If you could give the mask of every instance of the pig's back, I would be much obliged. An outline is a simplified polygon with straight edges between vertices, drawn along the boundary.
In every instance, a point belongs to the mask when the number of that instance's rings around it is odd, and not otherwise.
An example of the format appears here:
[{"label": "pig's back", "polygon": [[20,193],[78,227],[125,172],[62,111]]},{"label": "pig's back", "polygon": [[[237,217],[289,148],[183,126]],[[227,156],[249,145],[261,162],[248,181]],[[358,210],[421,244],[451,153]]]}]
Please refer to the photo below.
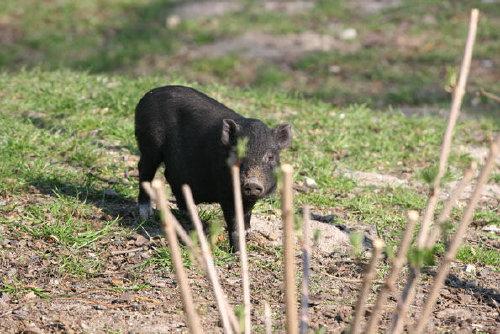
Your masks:
[{"label": "pig's back", "polygon": [[[137,106],[136,111],[136,136],[151,134],[157,137],[158,145],[163,139],[175,136],[189,134],[191,139],[205,137],[216,129],[220,127],[223,118],[239,119],[244,118],[221,103],[192,88],[181,86],[164,86],[152,90],[145,94]],[[209,138],[202,138],[206,140]]]}]

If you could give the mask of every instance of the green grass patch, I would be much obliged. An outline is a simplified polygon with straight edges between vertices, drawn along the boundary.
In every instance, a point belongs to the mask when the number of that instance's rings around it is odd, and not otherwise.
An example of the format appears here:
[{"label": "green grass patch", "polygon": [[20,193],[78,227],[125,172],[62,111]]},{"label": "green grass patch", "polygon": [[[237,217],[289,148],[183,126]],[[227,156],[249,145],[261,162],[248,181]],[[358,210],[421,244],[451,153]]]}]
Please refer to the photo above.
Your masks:
[{"label": "green grass patch", "polygon": [[[0,74],[0,85],[2,89],[0,127],[5,130],[0,135],[0,160],[0,196],[22,196],[35,189],[51,199],[45,202],[25,205],[18,219],[1,219],[2,223],[15,224],[37,238],[54,239],[62,246],[76,249],[89,247],[112,233],[122,233],[122,218],[114,208],[115,204],[134,211],[138,185],[137,179],[128,175],[136,170],[136,162],[130,163],[137,151],[133,131],[133,110],[140,97],[151,88],[167,84],[184,84],[196,87],[246,116],[260,118],[272,126],[285,122],[292,123],[294,135],[292,147],[283,154],[282,161],[294,164],[294,182],[301,184],[306,176],[315,179],[319,188],[296,196],[296,207],[307,203],[320,210],[338,209],[345,213],[343,219],[375,226],[388,243],[397,241],[405,221],[405,210],[423,210],[427,195],[411,189],[399,187],[375,188],[361,186],[343,173],[348,170],[382,173],[398,176],[404,172],[410,179],[417,180],[436,164],[445,123],[444,119],[432,116],[408,117],[395,111],[382,113],[361,105],[338,109],[330,104],[264,88],[242,90],[216,84],[200,86],[178,78],[148,77],[133,79],[122,76],[93,75],[68,71],[49,72],[36,70]],[[482,138],[487,138],[497,131],[496,123],[485,119],[459,121],[457,128],[456,144],[482,146]],[[448,179],[457,179],[469,159],[452,151]],[[276,195],[259,202],[256,213],[277,213],[280,204]],[[476,219],[485,224],[498,224],[498,213],[484,209],[476,214]],[[165,249],[157,254],[151,264],[168,268],[170,261]],[[203,220],[223,222],[218,208],[202,211]],[[65,259],[68,272],[79,274],[78,259]],[[96,206],[111,217],[93,225]],[[227,247],[222,246],[215,250],[220,261],[230,261]],[[2,215],[13,208],[1,208]],[[22,219],[28,220],[29,224],[21,224]],[[221,234],[221,228],[212,235]]]},{"label": "green grass patch", "polygon": [[456,259],[464,263],[475,264],[488,265],[494,267],[497,271],[500,270],[500,258],[498,250],[486,248],[481,246],[475,246],[463,245],[459,250]]},{"label": "green grass patch", "polygon": [[19,298],[26,294],[31,292],[35,294],[35,296],[39,297],[44,299],[50,297],[44,289],[38,287],[28,286],[23,285],[20,281],[15,279],[9,282],[3,280],[0,284],[0,293],[4,293],[9,294],[17,298]]},{"label": "green grass patch", "polygon": [[[164,270],[172,271],[173,267],[171,255],[169,248],[165,247],[156,248],[153,256],[142,263],[139,267],[143,269],[147,267],[152,266],[157,269]],[[181,246],[181,253],[183,266],[188,269],[192,267],[193,260],[190,253],[187,248]]]},{"label": "green grass patch", "polygon": [[[469,92],[476,92],[483,88],[496,93],[500,88],[491,61],[500,51],[497,41],[500,36],[499,6],[478,0],[466,2],[446,1],[404,1],[375,12],[365,11],[350,2],[332,0],[316,1],[313,7],[289,13],[284,10],[265,10],[260,2],[243,1],[241,10],[216,16],[182,19],[179,25],[170,28],[166,21],[182,3],[176,1],[140,0],[90,0],[83,2],[61,0],[47,4],[34,0],[5,0],[0,11],[4,35],[0,58],[0,67],[10,70],[40,66],[47,70],[62,69],[83,70],[95,73],[126,73],[134,77],[139,73],[182,73],[198,81],[228,83],[232,85],[261,87],[265,84],[291,93],[298,92],[344,105],[355,103],[366,103],[371,106],[410,105],[436,105],[442,107],[449,104],[450,96],[445,90],[448,68],[457,68],[462,55],[470,8],[479,8],[482,14],[478,30],[478,42],[475,47],[473,67],[469,82]],[[192,59],[185,56],[187,51],[203,45],[237,37],[250,31],[270,34],[284,38],[291,34],[310,32],[339,38],[341,31],[352,27],[359,33],[354,41],[348,42],[360,46],[349,52],[340,46],[328,51],[306,52],[297,59],[286,60],[282,70],[275,68],[275,60],[258,59],[257,63],[263,63],[255,77],[255,68],[248,69],[250,62],[241,54],[219,54],[210,59],[203,57]],[[494,102],[484,97],[475,98],[480,103],[471,104],[473,96],[466,96],[465,107],[483,111],[482,115],[496,117]],[[338,66],[340,72],[330,71],[331,66]]]},{"label": "green grass patch", "polygon": [[480,226],[489,225],[493,225],[500,226],[500,216],[497,210],[491,210],[479,209],[475,211],[473,221]]},{"label": "green grass patch", "polygon": [[77,255],[73,254],[71,255],[64,255],[60,257],[59,264],[59,270],[61,274],[65,274],[81,278],[86,278],[94,276],[100,273],[102,266],[102,262],[96,258],[92,258],[81,255]]}]

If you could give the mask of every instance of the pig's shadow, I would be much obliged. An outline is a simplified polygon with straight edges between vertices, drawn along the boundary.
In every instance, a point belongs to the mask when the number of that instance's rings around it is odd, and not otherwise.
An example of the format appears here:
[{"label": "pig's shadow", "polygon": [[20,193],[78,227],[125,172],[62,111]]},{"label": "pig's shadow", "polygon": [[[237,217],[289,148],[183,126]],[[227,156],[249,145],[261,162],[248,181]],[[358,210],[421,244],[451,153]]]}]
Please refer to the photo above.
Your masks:
[{"label": "pig's shadow", "polygon": [[[145,221],[139,219],[136,200],[114,191],[108,192],[103,189],[98,189],[91,185],[86,185],[87,182],[69,182],[53,176],[37,176],[30,179],[29,183],[40,191],[41,193],[52,196],[56,196],[56,194],[73,197],[82,202],[89,203],[101,209],[105,220],[117,220],[120,225],[130,228],[147,237],[162,235],[158,215]],[[51,118],[35,114],[25,114],[24,116],[30,120],[34,126],[43,130],[53,132],[66,131],[64,128],[54,125]],[[101,182],[104,186],[103,188],[111,188],[116,181],[112,182],[91,171],[81,170],[82,178],[92,178]],[[120,145],[112,145],[101,141],[98,145],[107,150],[124,150],[132,154],[138,154],[137,148]],[[192,228],[189,218],[178,210],[174,208],[172,211],[183,227],[189,232]],[[175,199],[170,202],[176,203]],[[203,222],[205,226],[207,222]]]},{"label": "pig's shadow", "polygon": [[[117,192],[108,192],[103,190],[73,182],[62,181],[56,178],[48,177],[36,177],[30,180],[30,184],[43,194],[55,197],[61,195],[72,197],[83,203],[89,203],[101,209],[103,214],[101,219],[106,220],[116,220],[120,225],[134,230],[146,237],[154,237],[162,234],[160,224],[156,215],[151,219],[144,221],[138,218],[137,202],[133,199]],[[193,228],[187,216],[176,209],[172,209],[172,213],[176,216],[183,227],[189,232]]]}]

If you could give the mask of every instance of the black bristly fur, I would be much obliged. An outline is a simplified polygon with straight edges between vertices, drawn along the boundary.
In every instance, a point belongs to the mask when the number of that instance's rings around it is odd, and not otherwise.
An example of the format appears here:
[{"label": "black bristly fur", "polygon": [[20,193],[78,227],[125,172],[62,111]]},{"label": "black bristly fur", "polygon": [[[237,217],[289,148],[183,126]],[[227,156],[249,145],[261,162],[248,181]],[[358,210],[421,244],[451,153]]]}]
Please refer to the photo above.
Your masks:
[{"label": "black bristly fur", "polygon": [[[192,88],[180,86],[166,86],[151,90],[141,99],[136,108],[135,121],[135,133],[141,155],[139,163],[139,182],[152,181],[157,169],[162,162],[165,164],[165,177],[170,185],[180,210],[187,210],[181,190],[182,184],[188,184],[191,188],[196,203],[220,203],[227,225],[231,246],[236,250],[238,237],[236,228],[232,188],[228,158],[235,149],[238,138],[248,137],[246,156],[241,160],[240,171],[245,223],[245,228],[249,229],[252,210],[257,200],[271,193],[277,187],[273,169],[279,164],[279,151],[291,144],[291,127],[287,124],[282,124],[272,130],[259,120],[243,117],[215,100]],[[141,186],[139,192],[139,208],[150,208],[150,199]]]}]

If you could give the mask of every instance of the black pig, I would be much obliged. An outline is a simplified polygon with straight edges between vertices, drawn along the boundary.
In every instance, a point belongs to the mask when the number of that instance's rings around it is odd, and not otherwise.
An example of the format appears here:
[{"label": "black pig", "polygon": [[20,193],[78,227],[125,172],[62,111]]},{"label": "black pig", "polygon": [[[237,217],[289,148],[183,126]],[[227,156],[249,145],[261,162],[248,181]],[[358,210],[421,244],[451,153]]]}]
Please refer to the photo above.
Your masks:
[{"label": "black pig", "polygon": [[[240,177],[244,211],[245,229],[249,229],[252,210],[257,200],[273,192],[277,186],[274,171],[279,162],[279,152],[291,144],[291,127],[286,123],[271,129],[258,119],[245,118],[208,96],[192,88],[180,86],[166,86],[151,90],[141,99],[136,108],[135,119],[135,133],[141,155],[139,163],[139,178],[141,182],[152,180],[159,165],[163,162],[165,166],[165,177],[170,185],[180,210],[185,211],[186,206],[181,190],[182,184],[188,184],[191,188],[196,203],[220,203],[228,229],[230,243],[233,249],[237,249],[238,241],[231,180],[228,159],[234,153],[238,138],[248,138],[246,153],[240,164]],[[139,193],[139,211],[141,218],[148,218],[152,212],[149,196],[140,186]]]}]

